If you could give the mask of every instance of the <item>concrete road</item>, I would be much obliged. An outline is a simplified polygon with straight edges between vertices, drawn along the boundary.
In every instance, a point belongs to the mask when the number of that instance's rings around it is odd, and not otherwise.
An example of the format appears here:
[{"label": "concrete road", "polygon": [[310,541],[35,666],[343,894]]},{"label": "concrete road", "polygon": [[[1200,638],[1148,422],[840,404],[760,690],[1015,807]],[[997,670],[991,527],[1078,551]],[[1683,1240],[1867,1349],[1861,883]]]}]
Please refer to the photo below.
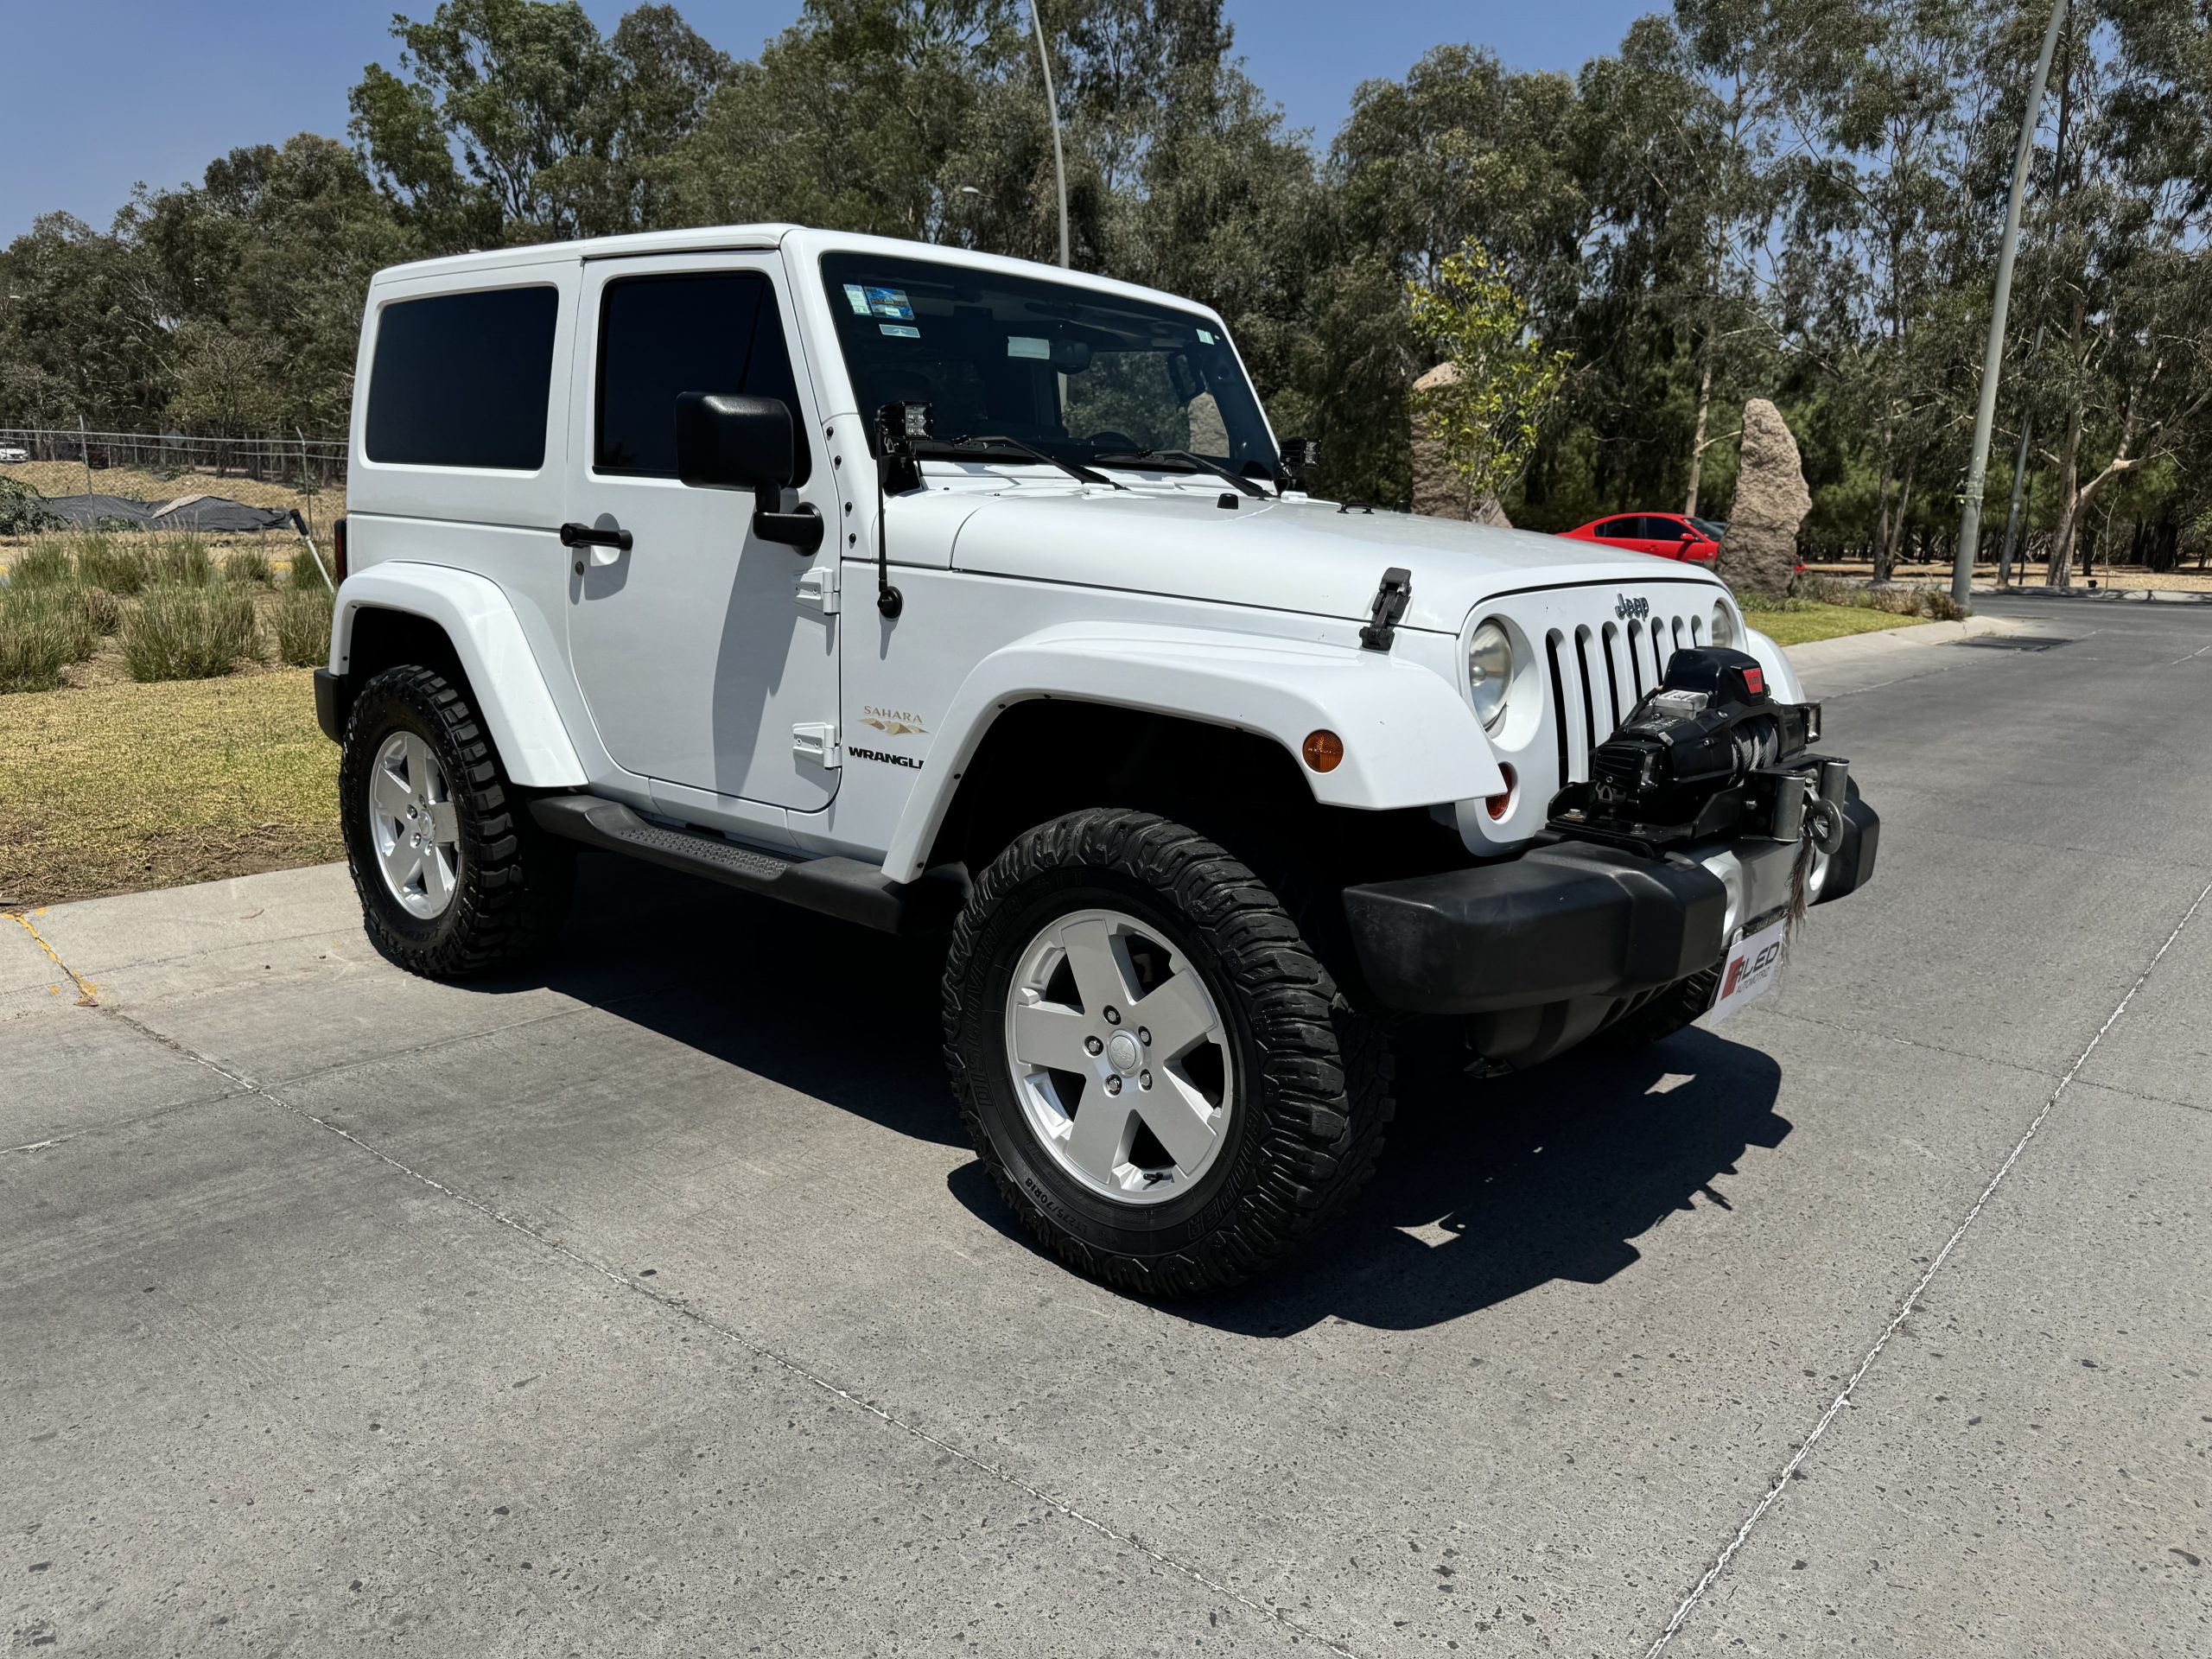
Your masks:
[{"label": "concrete road", "polygon": [[1813,918],[1780,992],[1717,1032],[1692,1031],[1630,1063],[1567,1062],[1502,1084],[1464,1079],[1448,1041],[1405,1053],[1396,1141],[1363,1206],[1295,1266],[1238,1297],[1162,1309],[1071,1278],[1019,1237],[960,1138],[938,1066],[927,954],[645,871],[594,864],[564,958],[543,979],[464,990],[404,978],[368,950],[341,871],[321,868],[61,908],[0,927],[0,1567],[15,1650],[111,1655],[1341,1654],[2193,1654],[2212,1652],[2212,609],[2022,603],[2050,650],[1961,645],[1831,653],[1811,677],[1886,824],[1877,885]]}]

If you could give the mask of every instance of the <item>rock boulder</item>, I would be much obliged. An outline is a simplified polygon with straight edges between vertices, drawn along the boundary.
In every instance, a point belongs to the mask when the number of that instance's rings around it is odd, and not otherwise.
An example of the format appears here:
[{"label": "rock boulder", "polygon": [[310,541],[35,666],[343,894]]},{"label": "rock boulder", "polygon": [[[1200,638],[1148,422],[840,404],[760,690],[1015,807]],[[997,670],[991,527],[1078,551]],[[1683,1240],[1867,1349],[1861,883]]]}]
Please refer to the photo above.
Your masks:
[{"label": "rock boulder", "polygon": [[[1416,410],[1413,418],[1412,447],[1413,493],[1412,511],[1414,514],[1469,521],[1510,529],[1511,524],[1497,496],[1489,493],[1476,499],[1446,461],[1441,443],[1429,434],[1427,420]],[[1459,374],[1455,365],[1446,361],[1430,370],[1414,383],[1415,393],[1455,383]]]},{"label": "rock boulder", "polygon": [[1781,595],[1791,584],[1796,556],[1796,531],[1811,505],[1796,442],[1776,406],[1766,399],[1749,400],[1744,412],[1740,467],[1734,501],[1718,558],[1718,574],[1738,591]]}]

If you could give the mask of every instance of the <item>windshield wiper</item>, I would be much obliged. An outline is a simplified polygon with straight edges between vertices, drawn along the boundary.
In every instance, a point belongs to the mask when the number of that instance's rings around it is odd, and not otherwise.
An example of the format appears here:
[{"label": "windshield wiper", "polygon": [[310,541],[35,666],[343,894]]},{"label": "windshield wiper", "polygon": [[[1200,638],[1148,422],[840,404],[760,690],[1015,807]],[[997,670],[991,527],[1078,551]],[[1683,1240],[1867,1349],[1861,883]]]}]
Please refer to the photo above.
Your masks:
[{"label": "windshield wiper", "polygon": [[917,454],[932,450],[950,452],[957,454],[995,448],[1012,450],[1043,464],[1054,467],[1083,482],[1108,486],[1117,490],[1126,490],[1128,486],[1087,467],[1052,455],[1018,439],[1001,435],[971,435],[951,440],[929,439],[918,441],[914,447]]},{"label": "windshield wiper", "polygon": [[1147,449],[1135,452],[1112,452],[1092,458],[1102,463],[1121,461],[1141,462],[1154,460],[1177,461],[1213,474],[1233,484],[1247,496],[1264,499],[1266,493],[1250,480],[1202,455],[1185,450]]}]

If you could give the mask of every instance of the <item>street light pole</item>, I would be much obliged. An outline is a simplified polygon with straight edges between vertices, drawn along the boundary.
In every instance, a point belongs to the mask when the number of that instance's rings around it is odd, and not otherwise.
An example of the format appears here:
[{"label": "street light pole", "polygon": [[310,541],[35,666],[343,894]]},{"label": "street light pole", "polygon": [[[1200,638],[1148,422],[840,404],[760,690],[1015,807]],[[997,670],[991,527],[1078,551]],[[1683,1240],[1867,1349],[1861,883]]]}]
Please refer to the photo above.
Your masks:
[{"label": "street light pole", "polygon": [[1951,587],[1951,598],[1963,607],[1969,601],[1997,394],[2001,376],[2005,333],[2019,233],[2024,194],[2049,73],[2069,0],[2055,0],[2028,97],[2018,150],[1996,275],[1993,313],[1985,355],[1978,410]]},{"label": "street light pole", "polygon": [[1046,43],[1037,0],[1031,0],[1030,10],[1043,75],[1048,112],[1052,135],[1058,214],[1058,262],[1064,270],[1071,266],[1066,185],[1060,128]]}]

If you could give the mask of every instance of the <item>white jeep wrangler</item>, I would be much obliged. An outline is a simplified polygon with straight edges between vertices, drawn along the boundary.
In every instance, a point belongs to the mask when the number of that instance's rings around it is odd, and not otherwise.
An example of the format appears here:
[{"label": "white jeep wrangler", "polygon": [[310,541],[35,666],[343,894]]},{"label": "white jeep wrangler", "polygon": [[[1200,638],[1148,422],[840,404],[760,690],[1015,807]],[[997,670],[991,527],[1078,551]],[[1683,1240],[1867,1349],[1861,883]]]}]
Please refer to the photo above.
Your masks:
[{"label": "white jeep wrangler", "polygon": [[1163,1295],[1230,1283],[1268,1264],[1338,1211],[1371,1172],[1391,1110],[1385,1032],[1397,1015],[1457,1016],[1479,1062],[1521,1067],[1586,1039],[1650,1041],[1764,976],[1786,918],[1870,878],[1878,826],[1839,760],[1812,754],[1819,719],[1773,643],[1746,631],[1726,588],[1695,569],[1567,541],[1319,501],[1296,487],[1307,447],[1272,434],[1221,318],[1197,304],[1113,281],[944,248],[768,225],[505,250],[397,267],[374,279],[362,328],[332,657],[316,683],[321,727],[342,745],[342,824],[369,934],[399,963],[434,976],[504,969],[549,945],[563,919],[579,843],[645,859],[886,931],[945,931],[944,1046],[960,1111],[1008,1203],[1062,1259],[1118,1287]]}]

